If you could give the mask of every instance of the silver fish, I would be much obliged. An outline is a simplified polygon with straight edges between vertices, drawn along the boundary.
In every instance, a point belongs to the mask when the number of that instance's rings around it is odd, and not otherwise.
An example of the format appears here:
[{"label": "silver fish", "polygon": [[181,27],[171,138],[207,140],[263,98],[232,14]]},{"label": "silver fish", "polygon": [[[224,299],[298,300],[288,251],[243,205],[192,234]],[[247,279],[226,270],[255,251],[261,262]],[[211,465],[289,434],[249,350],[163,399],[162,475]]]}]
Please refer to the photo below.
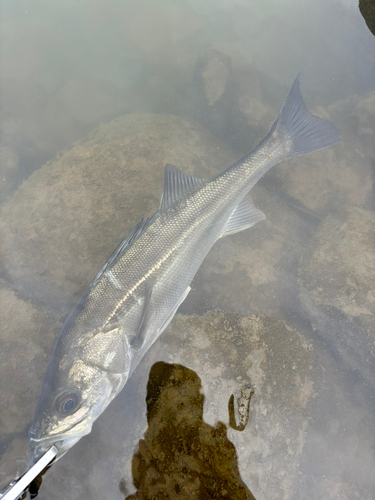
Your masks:
[{"label": "silver fish", "polygon": [[61,458],[79,439],[90,432],[93,423],[121,390],[146,352],[166,328],[191,289],[189,285],[209,250],[219,238],[248,228],[266,217],[261,211],[255,208],[248,192],[271,167],[284,160],[324,148],[339,140],[339,135],[332,124],[309,113],[302,99],[298,76],[290,90],[277,119],[264,139],[251,152],[208,182],[183,173],[170,164],[165,167],[164,189],[159,209],[152,217],[139,223],[121,243],[96,276],[65,322],[58,337],[48,365],[30,431],[31,464],[35,462],[53,443],[59,449],[57,458]]}]

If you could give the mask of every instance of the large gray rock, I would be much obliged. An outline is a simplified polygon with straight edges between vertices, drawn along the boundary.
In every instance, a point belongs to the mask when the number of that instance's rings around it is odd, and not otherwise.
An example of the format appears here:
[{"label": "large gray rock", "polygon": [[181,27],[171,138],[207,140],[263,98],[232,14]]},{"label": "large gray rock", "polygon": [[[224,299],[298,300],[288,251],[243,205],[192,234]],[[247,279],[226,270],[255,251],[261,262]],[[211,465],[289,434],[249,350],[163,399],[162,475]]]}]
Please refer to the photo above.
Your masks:
[{"label": "large gray rock", "polygon": [[328,217],[324,220],[310,245],[305,251],[300,261],[299,270],[302,284],[301,293],[301,303],[315,330],[339,352],[344,364],[352,376],[366,385],[374,386],[375,354],[375,325],[374,321],[375,311],[375,296],[374,292],[375,274],[375,213],[358,206],[353,206],[342,212]]},{"label": "large gray rock", "polygon": [[199,177],[211,176],[221,170],[233,161],[233,155],[217,143],[213,137],[198,125],[174,116],[146,115],[127,115],[102,126],[45,165],[24,182],[8,203],[2,207],[0,228],[1,234],[0,253],[3,271],[9,279],[31,296],[46,300],[47,295],[52,297],[59,292],[70,297],[81,293],[113,250],[126,234],[143,216],[148,216],[158,208],[163,186],[164,164],[169,163],[175,164],[184,171]]},{"label": "large gray rock", "polygon": [[[201,476],[202,487],[209,475],[201,454],[221,453],[235,445],[236,454],[222,455],[222,467],[215,471],[222,474],[217,484],[234,477],[230,467],[238,466],[241,479],[258,500],[273,498],[294,499],[300,482],[301,464],[304,458],[303,449],[310,420],[322,383],[322,370],[318,367],[316,354],[311,344],[298,333],[274,318],[209,312],[202,317],[177,315],[169,328],[148,353],[123,391],[94,425],[93,433],[79,443],[45,475],[40,493],[47,498],[87,499],[94,497],[121,498],[118,489],[120,484],[124,495],[132,492],[131,458],[138,448],[140,453],[133,464],[137,484],[139,484],[138,460],[146,460],[149,476],[156,478],[150,491],[165,491],[165,495],[170,494],[169,479],[156,471],[173,470],[170,481],[180,485],[182,494],[184,484],[188,491],[199,491],[196,480]],[[147,422],[146,391],[151,365],[162,360],[167,363],[177,363],[196,373],[184,384],[178,384],[163,395],[164,403],[159,409],[157,419]],[[231,395],[249,384],[253,385],[254,391],[250,406],[250,419],[241,433],[229,427],[228,401]],[[190,442],[183,446],[184,432],[194,432],[196,425],[200,429],[196,434],[196,447],[189,451]],[[152,390],[148,392],[147,403],[149,409],[152,397],[157,398],[163,386],[162,377],[160,384],[154,381]],[[171,443],[162,440],[168,430],[165,419],[171,419],[171,426],[176,425],[176,436],[171,436]],[[174,467],[167,452],[177,445],[177,441],[182,442]],[[144,447],[154,441],[150,454]],[[138,442],[146,431],[146,442]],[[204,398],[202,424],[200,409]],[[202,385],[201,395],[196,387]]]},{"label": "large gray rock", "polygon": [[324,220],[311,245],[305,252],[300,264],[300,272],[306,286],[317,304],[327,306],[331,306],[352,317],[361,317],[373,321],[375,313],[375,293],[374,289],[375,277],[375,213],[358,206],[352,206],[345,211],[328,217]]},{"label": "large gray rock", "polygon": [[[256,205],[267,214],[268,220],[248,231],[220,240],[210,253],[194,281],[193,288],[181,310],[191,316],[178,318],[155,345],[120,395],[95,424],[92,434],[76,445],[47,475],[41,491],[49,498],[87,498],[95,496],[122,497],[117,485],[131,483],[131,456],[146,427],[144,397],[149,368],[156,361],[179,363],[195,371],[202,381],[205,397],[204,420],[214,428],[219,420],[228,426],[228,399],[231,394],[250,384],[256,386],[249,423],[242,433],[228,428],[227,436],[237,449],[241,477],[258,500],[273,495],[278,498],[301,498],[301,472],[308,483],[311,477],[301,464],[310,459],[312,469],[317,470],[321,443],[329,460],[345,448],[331,428],[340,430],[341,415],[337,415],[329,426],[338,403],[349,419],[367,418],[362,401],[344,400],[345,394],[332,397],[332,386],[338,392],[343,380],[332,382],[335,372],[330,355],[324,352],[324,382],[308,337],[310,320],[334,346],[341,333],[335,307],[327,308],[315,300],[315,281],[324,262],[317,260],[315,273],[308,275],[311,257],[300,261],[301,291],[298,279],[298,264],[302,247],[309,243],[311,254],[318,245],[312,238],[321,217],[277,192],[258,186],[252,192]],[[33,297],[45,311],[61,311],[65,315],[116,245],[141,217],[149,215],[158,207],[163,183],[163,165],[170,162],[198,177],[210,177],[232,162],[234,157],[199,126],[175,116],[127,115],[101,127],[34,173],[2,208],[0,252],[4,275],[21,297]],[[47,323],[50,334],[44,335],[44,314],[41,309],[21,300],[20,310],[29,305],[35,313],[40,329],[32,322],[18,323],[17,309],[5,323],[3,335],[7,358],[4,366],[7,371],[11,362],[17,368],[23,361],[23,348],[12,342],[8,334],[16,329],[19,338],[34,339],[26,357],[27,364],[40,370],[29,369],[30,379],[3,384],[2,400],[7,402],[11,418],[6,424],[6,455],[2,456],[2,467],[18,454],[25,455],[25,432],[33,412],[31,398],[35,401],[58,328],[58,322]],[[344,240],[359,241],[362,253],[372,255],[365,235],[371,230],[363,221],[371,220],[371,212],[359,210]],[[314,490],[315,499],[327,495],[329,483],[344,491],[355,491],[358,486],[354,474],[348,487],[342,484],[343,466],[338,462],[335,468],[326,467],[331,479]],[[366,489],[372,480],[365,477],[369,443],[361,441],[361,453],[355,457]],[[311,428],[323,421],[329,427],[316,440]],[[356,361],[359,375],[365,370],[369,380],[372,372],[360,356]],[[19,410],[26,387],[32,387],[25,412]],[[291,319],[299,334],[270,317]],[[326,282],[326,297],[335,298],[335,289],[341,282],[334,282],[333,288]],[[330,252],[338,251],[331,241],[330,225],[325,233]],[[359,443],[359,434],[351,427],[344,434]],[[216,308],[241,315],[206,313]],[[8,295],[4,295],[4,317],[8,318]],[[263,310],[269,315],[260,319],[249,315]],[[330,394],[319,400],[322,384]],[[355,223],[361,228],[362,236],[355,233]],[[362,314],[354,320],[372,317]],[[346,352],[343,348],[340,355],[345,359]],[[345,467],[353,466],[349,458]],[[362,295],[353,298],[360,303]],[[318,473],[312,479],[319,482]],[[33,357],[34,347],[39,354]]]},{"label": "large gray rock", "polygon": [[[148,216],[157,209],[162,192],[164,163],[172,163],[197,177],[209,178],[233,162],[237,158],[198,125],[173,115],[127,115],[102,126],[36,171],[0,210],[0,260],[3,274],[28,296],[50,308],[58,308],[65,315],[113,250],[130,229],[144,216]],[[210,253],[195,280],[196,287],[183,305],[185,313],[202,313],[217,308],[246,315],[254,311],[266,311],[270,314],[286,319],[297,292],[296,271],[301,248],[305,245],[319,218],[307,218],[304,207],[301,211],[279,195],[257,185],[252,192],[256,205],[266,213],[268,219],[248,231],[220,240]],[[284,299],[284,304],[276,299],[281,295]],[[233,281],[233,286],[228,286],[228,277]]]},{"label": "large gray rock", "polygon": [[253,385],[254,394],[251,400],[250,419],[243,433],[228,429],[228,437],[235,444],[242,478],[257,499],[274,498],[294,498],[299,475],[299,469],[306,432],[314,401],[321,386],[321,374],[312,345],[299,334],[283,323],[267,316],[256,316],[242,317],[236,315],[210,312],[202,317],[177,317],[173,326],[155,349],[161,351],[166,344],[176,352],[169,359],[185,365],[197,372],[202,379],[203,391],[206,397],[204,421],[214,426],[218,420],[229,424],[228,401],[230,394],[242,386]]},{"label": "large gray rock", "polygon": [[19,297],[1,280],[0,285],[0,378],[1,382],[0,393],[0,491],[16,474],[25,472],[28,458],[26,453],[27,433],[34,411],[42,380],[52,347],[60,326],[54,317],[45,313],[35,306]]}]

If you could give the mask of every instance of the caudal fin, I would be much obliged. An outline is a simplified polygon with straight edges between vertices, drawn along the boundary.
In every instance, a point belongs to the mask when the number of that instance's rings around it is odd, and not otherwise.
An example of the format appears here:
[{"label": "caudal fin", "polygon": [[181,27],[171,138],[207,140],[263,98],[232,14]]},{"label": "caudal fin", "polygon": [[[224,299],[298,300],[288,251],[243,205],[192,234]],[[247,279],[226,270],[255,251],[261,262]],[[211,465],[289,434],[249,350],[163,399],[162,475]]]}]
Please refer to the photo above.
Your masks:
[{"label": "caudal fin", "polygon": [[325,148],[340,140],[339,134],[335,127],[328,121],[320,118],[310,113],[304,104],[300,90],[299,76],[297,76],[287,96],[277,119],[270,130],[270,134],[275,133],[280,141],[288,141],[288,154],[284,159],[301,156],[305,154]]}]

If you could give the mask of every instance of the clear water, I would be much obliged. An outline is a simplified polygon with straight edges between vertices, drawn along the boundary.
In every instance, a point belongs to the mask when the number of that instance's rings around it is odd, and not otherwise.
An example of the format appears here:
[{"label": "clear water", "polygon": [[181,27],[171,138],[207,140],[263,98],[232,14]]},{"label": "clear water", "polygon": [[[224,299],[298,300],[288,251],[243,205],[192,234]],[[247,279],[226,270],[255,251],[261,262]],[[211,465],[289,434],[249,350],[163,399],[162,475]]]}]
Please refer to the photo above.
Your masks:
[{"label": "clear water", "polygon": [[[108,255],[137,221],[157,208],[162,189],[164,163],[173,163],[198,177],[211,177],[255,145],[272,123],[296,74],[301,71],[301,90],[309,110],[333,122],[343,136],[340,143],[320,152],[275,166],[252,191],[255,203],[268,217],[251,230],[220,240],[205,260],[180,311],[185,317],[178,317],[144,358],[126,387],[95,424],[93,430],[44,475],[39,498],[123,498],[135,492],[145,477],[153,478],[147,498],[169,498],[210,498],[243,498],[251,493],[256,499],[281,498],[371,499],[375,497],[374,469],[375,279],[374,147],[375,141],[375,42],[354,1],[253,2],[239,1],[130,2],[89,0],[0,0],[0,195],[1,199],[0,284],[0,488],[24,469],[27,458],[27,435],[44,371],[61,323]],[[242,432],[229,427],[228,399],[249,383],[254,387],[248,424]],[[161,393],[156,412],[147,419],[146,390],[151,367],[159,360],[186,368],[156,365],[164,374],[150,380],[148,401]],[[204,457],[210,462],[217,486],[211,484]],[[139,456],[153,460],[148,468],[139,467]],[[85,136],[108,122],[86,140]]]}]

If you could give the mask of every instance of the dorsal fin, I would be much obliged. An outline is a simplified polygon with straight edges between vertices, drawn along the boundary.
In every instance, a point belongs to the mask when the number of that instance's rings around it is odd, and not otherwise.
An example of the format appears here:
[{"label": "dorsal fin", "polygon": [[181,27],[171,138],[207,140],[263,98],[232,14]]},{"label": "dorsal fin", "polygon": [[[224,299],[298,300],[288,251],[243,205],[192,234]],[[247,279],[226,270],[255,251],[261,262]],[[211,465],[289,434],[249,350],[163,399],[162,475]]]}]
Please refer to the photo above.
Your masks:
[{"label": "dorsal fin", "polygon": [[121,242],[118,246],[110,256],[92,281],[89,286],[91,287],[95,286],[101,277],[105,272],[111,265],[119,255],[139,237],[154,221],[158,214],[158,212],[151,217],[147,219],[143,219],[138,223],[136,225]]},{"label": "dorsal fin", "polygon": [[176,167],[170,164],[166,164],[164,174],[164,187],[159,209],[162,210],[167,208],[177,201],[186,193],[196,186],[206,181],[205,180],[196,178],[188,174],[183,173]]}]

